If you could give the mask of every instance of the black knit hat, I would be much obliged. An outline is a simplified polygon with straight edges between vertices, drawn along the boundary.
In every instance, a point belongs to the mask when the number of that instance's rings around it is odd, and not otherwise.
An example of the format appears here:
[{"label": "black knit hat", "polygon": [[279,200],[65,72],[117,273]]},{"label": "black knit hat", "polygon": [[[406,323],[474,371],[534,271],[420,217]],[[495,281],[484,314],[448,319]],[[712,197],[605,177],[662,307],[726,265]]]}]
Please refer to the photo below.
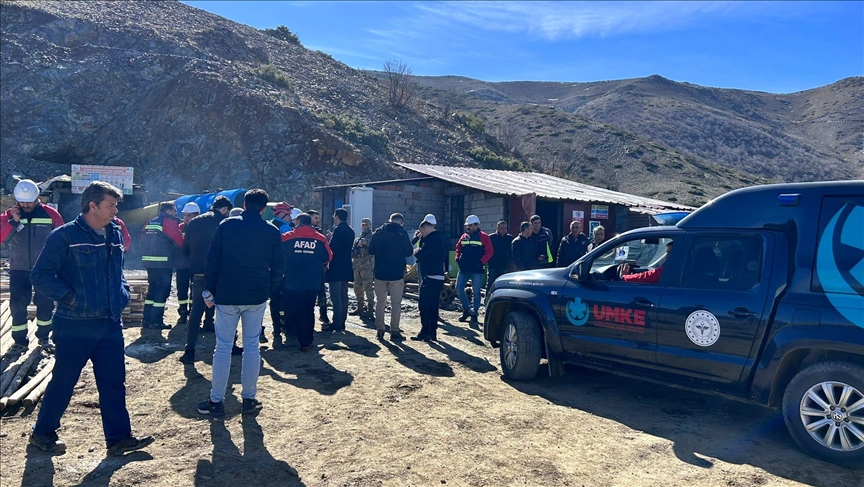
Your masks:
[{"label": "black knit hat", "polygon": [[229,199],[225,196],[220,195],[216,197],[212,205],[212,209],[229,208],[233,208],[233,205]]}]

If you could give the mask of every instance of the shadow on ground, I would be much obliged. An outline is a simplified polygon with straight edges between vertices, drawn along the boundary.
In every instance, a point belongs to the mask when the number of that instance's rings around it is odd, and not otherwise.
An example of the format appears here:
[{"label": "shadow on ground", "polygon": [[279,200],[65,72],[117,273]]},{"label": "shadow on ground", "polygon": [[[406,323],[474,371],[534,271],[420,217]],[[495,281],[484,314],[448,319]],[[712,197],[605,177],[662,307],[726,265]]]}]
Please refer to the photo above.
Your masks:
[{"label": "shadow on ground", "polygon": [[574,366],[566,366],[564,377],[549,378],[545,364],[532,382],[505,382],[522,393],[543,397],[555,404],[580,410],[621,423],[633,429],[671,440],[675,457],[684,462],[701,468],[712,468],[716,459],[735,464],[748,464],[784,478],[814,486],[862,485],[862,472],[847,469],[812,458],[801,451],[788,434],[779,411],[715,396],[702,394]]}]

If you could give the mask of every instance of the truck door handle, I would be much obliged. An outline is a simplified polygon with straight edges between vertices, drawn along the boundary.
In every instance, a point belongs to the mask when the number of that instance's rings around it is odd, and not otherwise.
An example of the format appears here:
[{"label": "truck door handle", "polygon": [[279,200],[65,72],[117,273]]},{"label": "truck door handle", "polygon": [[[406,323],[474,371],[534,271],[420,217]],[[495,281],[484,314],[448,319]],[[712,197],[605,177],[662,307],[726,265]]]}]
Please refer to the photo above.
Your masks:
[{"label": "truck door handle", "polygon": [[647,299],[643,298],[636,298],[634,299],[634,303],[637,307],[650,308],[654,308],[655,304]]},{"label": "truck door handle", "polygon": [[738,308],[729,311],[728,314],[736,318],[740,318],[742,319],[747,318],[751,318],[756,316],[755,312],[750,311],[745,308]]}]

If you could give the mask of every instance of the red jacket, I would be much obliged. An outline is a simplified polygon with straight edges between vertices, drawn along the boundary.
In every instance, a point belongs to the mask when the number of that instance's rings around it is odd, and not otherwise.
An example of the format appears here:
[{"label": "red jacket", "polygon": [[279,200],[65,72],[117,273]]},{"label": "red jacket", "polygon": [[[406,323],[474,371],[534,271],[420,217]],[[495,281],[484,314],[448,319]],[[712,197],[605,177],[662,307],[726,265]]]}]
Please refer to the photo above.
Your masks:
[{"label": "red jacket", "polygon": [[125,250],[128,253],[131,247],[132,240],[130,235],[125,224],[120,218],[114,217],[113,222],[117,224],[121,227],[121,233],[122,233]]},{"label": "red jacket", "polygon": [[63,219],[55,209],[49,206],[38,203],[30,213],[20,212],[19,223],[15,223],[11,215],[11,209],[0,215],[0,242],[10,242],[10,269],[15,270],[21,270],[30,271],[33,267],[44,246],[50,232],[64,224]]},{"label": "red jacket", "polygon": [[474,234],[464,233],[457,242],[455,256],[456,261],[459,265],[459,269],[467,273],[478,273],[483,272],[483,267],[492,257],[494,253],[494,248],[489,235],[481,231],[479,231]]}]

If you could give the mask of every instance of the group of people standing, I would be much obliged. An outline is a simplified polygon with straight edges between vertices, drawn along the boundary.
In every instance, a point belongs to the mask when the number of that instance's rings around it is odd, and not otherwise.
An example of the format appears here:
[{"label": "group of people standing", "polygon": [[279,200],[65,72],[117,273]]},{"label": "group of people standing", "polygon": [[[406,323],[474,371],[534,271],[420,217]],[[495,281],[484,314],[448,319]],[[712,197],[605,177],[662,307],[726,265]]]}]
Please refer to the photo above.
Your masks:
[{"label": "group of people standing", "polygon": [[[400,328],[401,302],[405,287],[406,259],[414,255],[418,266],[421,330],[411,340],[436,342],[440,295],[448,272],[449,248],[433,214],[427,215],[420,223],[412,241],[404,227],[404,215],[394,212],[386,223],[373,231],[371,219],[363,218],[359,235],[347,224],[347,210],[334,211],[332,233],[320,230],[320,215],[312,210],[303,212],[283,202],[275,205],[273,221],[263,219],[269,198],[265,190],[253,189],[245,193],[243,208],[234,208],[230,200],[220,195],[204,213],[194,202],[183,207],[181,220],[173,203],[161,203],[158,215],[146,224],[142,238],[142,262],[148,273],[149,287],[144,310],[143,327],[165,330],[164,312],[175,268],[181,324],[187,324],[186,346],[180,361],[192,364],[202,319],[216,334],[209,399],[197,405],[200,414],[224,417],[223,401],[227,387],[231,355],[242,354],[242,413],[251,415],[263,407],[257,396],[257,380],[260,370],[259,342],[263,339],[263,318],[269,300],[275,341],[295,336],[302,352],[312,351],[316,300],[324,331],[344,331],[348,314],[348,283],[353,281],[358,303],[355,315],[374,320],[378,339],[383,340],[388,330],[385,322],[387,297],[391,304],[389,333],[391,341],[405,340]],[[38,202],[39,188],[31,181],[21,181],[15,189],[17,205],[0,216],[0,239],[13,241],[11,280],[14,347],[27,350],[26,310],[33,285],[37,307],[37,337],[44,349],[56,353],[55,371],[29,441],[37,448],[54,453],[66,451],[56,433],[81,371],[88,360],[93,362],[100,400],[104,432],[109,454],[116,455],[146,447],[154,441],[153,436],[133,437],[125,400],[125,369],[121,314],[130,299],[130,289],[123,274],[124,256],[132,241],[116,213],[122,192],[109,184],[95,180],[82,193],[81,212],[73,222],[64,224],[57,211]],[[555,262],[551,246],[552,236],[536,215],[521,225],[519,237],[510,236],[503,220],[491,236],[479,230],[479,217],[470,214],[454,251],[459,268],[457,291],[464,310],[460,321],[479,322],[480,288],[486,267],[488,284],[509,271],[551,267]],[[567,265],[603,240],[603,228],[596,229],[591,242],[580,231],[580,222],[574,222],[558,246],[557,265]],[[329,284],[333,321],[326,320],[325,283]],[[470,304],[465,290],[469,281],[475,291]],[[243,347],[236,347],[238,321]],[[48,336],[53,321],[53,343]]]}]

